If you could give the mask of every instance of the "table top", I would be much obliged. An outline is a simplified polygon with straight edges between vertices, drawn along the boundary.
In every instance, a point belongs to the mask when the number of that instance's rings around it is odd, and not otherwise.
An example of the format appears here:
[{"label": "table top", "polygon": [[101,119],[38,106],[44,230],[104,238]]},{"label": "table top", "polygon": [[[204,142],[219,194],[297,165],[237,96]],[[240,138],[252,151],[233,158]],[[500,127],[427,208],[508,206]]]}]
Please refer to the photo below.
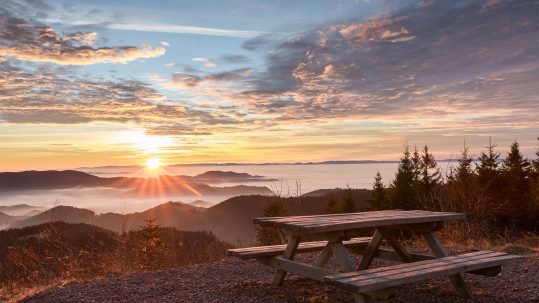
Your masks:
[{"label": "table top", "polygon": [[385,210],[383,211],[376,211],[336,214],[301,216],[275,217],[265,217],[252,219],[254,223],[264,226],[270,226],[280,228],[291,231],[310,234],[328,232],[342,231],[373,227],[426,223],[465,219],[466,215],[461,213],[445,212],[437,212],[417,210]]}]

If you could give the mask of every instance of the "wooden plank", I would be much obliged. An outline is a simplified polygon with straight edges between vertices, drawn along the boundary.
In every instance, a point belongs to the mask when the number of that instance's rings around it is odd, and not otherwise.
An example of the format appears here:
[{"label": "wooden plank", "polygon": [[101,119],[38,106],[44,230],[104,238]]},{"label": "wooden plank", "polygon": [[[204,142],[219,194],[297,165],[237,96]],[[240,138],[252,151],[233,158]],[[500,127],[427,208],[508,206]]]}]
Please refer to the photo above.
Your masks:
[{"label": "wooden plank", "polygon": [[[287,246],[284,253],[283,254],[283,258],[285,259],[292,260],[294,256],[300,241],[300,237],[298,236],[292,235],[294,236],[290,236]],[[277,270],[272,285],[277,286],[281,285],[284,280],[285,277],[287,272],[282,270]]]},{"label": "wooden plank", "polygon": [[419,271],[427,269],[433,269],[437,267],[442,267],[449,264],[456,264],[460,263],[473,262],[477,260],[482,260],[490,258],[509,256],[504,253],[496,253],[486,251],[480,254],[452,256],[444,258],[440,258],[419,262],[408,263],[376,268],[363,271],[366,273],[359,275],[357,273],[343,274],[338,275],[339,279],[344,280],[351,279],[347,281],[354,281],[360,279],[357,277],[364,278],[368,278],[368,276],[377,277],[388,277],[395,274],[400,274],[410,272]]},{"label": "wooden plank", "polygon": [[[227,250],[227,255],[237,257],[243,259],[248,259],[260,257],[268,257],[281,255],[285,251],[287,244],[283,245],[261,246],[255,247],[239,248]],[[319,251],[327,245],[328,241],[316,241],[312,242],[304,242],[299,244],[295,254]],[[358,248],[363,246],[367,246],[371,239],[371,237],[358,237],[342,242],[347,247],[354,248]]]},{"label": "wooden plank", "polygon": [[[433,232],[426,233],[422,233],[422,234],[426,241],[428,245],[436,257],[445,257],[449,255],[437,238]],[[449,278],[453,286],[457,292],[461,297],[467,298],[471,298],[471,292],[460,274],[454,275],[449,277]]]},{"label": "wooden plank", "polygon": [[[345,248],[341,242],[331,242],[330,244],[334,254],[336,258],[342,269],[346,272],[350,272],[354,270],[349,256],[348,253]],[[364,297],[361,294],[357,293],[353,293],[354,301],[356,303],[365,303],[366,301]]]},{"label": "wooden plank", "polygon": [[279,271],[288,272],[313,279],[317,281],[324,281],[324,277],[329,275],[336,274],[333,271],[316,266],[293,261],[286,259],[282,257],[274,257],[272,258],[260,258],[259,261],[264,264],[271,266],[278,269]]},{"label": "wooden plank", "polygon": [[464,219],[466,215],[455,213],[437,213],[415,214],[404,214],[397,216],[386,216],[367,218],[362,218],[360,217],[337,221],[326,223],[322,221],[312,222],[299,221],[294,223],[284,223],[268,221],[264,222],[259,222],[259,224],[267,225],[277,227],[304,234],[310,234],[317,233],[338,231],[358,229],[372,227],[379,227],[395,225],[403,225],[436,222],[451,220]]},{"label": "wooden plank", "polygon": [[[405,263],[388,266],[381,267],[370,269],[368,269],[368,272],[372,273],[376,273],[388,271],[389,266],[392,270],[405,269],[413,269],[414,267],[425,266],[432,266],[432,262],[440,259],[435,257],[432,259],[426,260],[409,263]],[[489,257],[505,255],[507,253],[488,251],[479,251],[475,252],[469,253],[453,256],[445,257],[443,262],[451,262],[455,259],[460,260],[477,258],[478,256]],[[349,276],[354,276],[356,273],[343,273],[338,275],[343,278]]]},{"label": "wooden plank", "polygon": [[394,249],[401,259],[401,261],[406,262],[412,262],[413,260],[411,255],[408,251],[397,238],[393,236],[393,231],[389,230],[379,229],[383,236],[390,245]]},{"label": "wooden plank", "polygon": [[333,217],[311,218],[298,217],[296,218],[273,220],[265,220],[259,222],[268,225],[280,225],[284,224],[306,226],[319,224],[332,224],[343,223],[353,221],[373,220],[377,218],[386,220],[391,218],[414,217],[441,216],[446,216],[450,213],[419,212],[413,211],[399,211],[401,212],[373,213],[369,212],[359,213],[351,213],[344,216]]},{"label": "wooden plank", "polygon": [[331,247],[336,258],[341,267],[345,272],[349,272],[354,270],[354,269],[347,251],[344,246],[341,242],[331,242]]},{"label": "wooden plank", "polygon": [[[402,261],[401,257],[392,249],[378,248],[374,256],[376,258],[385,259],[383,260]],[[493,277],[497,275],[501,272],[501,266],[494,266],[496,267],[482,269],[473,271],[466,273],[477,275]],[[437,257],[430,255],[414,253],[410,253],[413,262],[423,261],[428,260],[434,259]],[[352,246],[347,249],[355,254],[364,255],[366,247],[354,247]]]},{"label": "wooden plank", "polygon": [[323,267],[327,262],[332,255],[333,254],[332,247],[331,243],[329,241],[317,257],[314,262],[313,265],[319,267]]},{"label": "wooden plank", "polygon": [[[342,274],[333,276],[326,277],[325,281],[329,283],[349,290],[361,292],[372,291],[389,287],[416,282],[429,279],[442,277],[449,275],[453,275],[464,272],[511,263],[522,258],[518,256],[504,254],[506,255],[496,256],[480,259],[449,263],[432,268],[428,267],[411,271],[405,271],[384,276],[379,275],[382,273],[374,273],[369,270],[359,272],[355,272],[356,277],[350,276],[345,278],[341,278]],[[442,259],[430,260],[432,261],[445,261]],[[407,266],[413,266],[415,263],[408,263]],[[388,270],[392,270],[392,267],[387,267]]]},{"label": "wooden plank", "polygon": [[357,266],[357,270],[363,270],[368,268],[372,262],[372,261],[377,250],[381,243],[382,243],[383,237],[382,233],[378,230],[376,230],[373,236],[371,241],[365,250],[365,252]]},{"label": "wooden plank", "polygon": [[374,212],[369,212],[351,213],[335,215],[302,216],[271,218],[256,218],[252,221],[257,224],[273,226],[288,225],[323,224],[324,222],[332,224],[346,219],[350,219],[360,221],[378,218],[383,218],[412,216],[416,217],[433,216],[441,216],[445,217],[450,216],[464,216],[464,214],[441,212],[415,211],[378,211]]}]

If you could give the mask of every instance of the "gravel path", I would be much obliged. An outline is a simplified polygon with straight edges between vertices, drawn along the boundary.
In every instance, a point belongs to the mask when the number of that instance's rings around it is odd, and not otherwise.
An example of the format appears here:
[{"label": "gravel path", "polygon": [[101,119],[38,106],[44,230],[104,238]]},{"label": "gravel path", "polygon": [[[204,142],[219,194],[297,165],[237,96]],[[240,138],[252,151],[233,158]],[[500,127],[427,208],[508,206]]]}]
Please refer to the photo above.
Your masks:
[{"label": "gravel path", "polygon": [[[352,298],[348,293],[330,286],[292,275],[288,276],[282,287],[271,287],[273,270],[254,261],[244,261],[229,259],[220,262],[187,267],[122,276],[116,276],[86,283],[55,288],[29,297],[21,301],[27,303],[60,302],[112,302],[116,303],[125,302],[278,302],[352,302]],[[447,279],[441,279],[412,284],[397,288],[397,295],[386,302],[539,302],[539,258],[529,258],[524,262],[504,267],[501,274],[494,278],[465,274],[465,278],[473,292],[475,299],[467,300],[458,297]],[[301,258],[308,262],[313,260],[313,255],[303,255]],[[383,263],[378,261],[375,266]],[[330,266],[334,266],[332,259]]]}]

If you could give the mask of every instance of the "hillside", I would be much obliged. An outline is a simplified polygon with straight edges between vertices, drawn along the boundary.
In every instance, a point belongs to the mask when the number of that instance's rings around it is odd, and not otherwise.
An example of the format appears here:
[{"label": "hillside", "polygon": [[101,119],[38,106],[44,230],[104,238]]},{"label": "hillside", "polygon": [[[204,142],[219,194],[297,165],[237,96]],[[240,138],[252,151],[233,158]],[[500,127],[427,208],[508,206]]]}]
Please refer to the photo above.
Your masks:
[{"label": "hillside", "polygon": [[120,273],[124,274],[133,272],[175,267],[219,260],[223,258],[228,245],[218,240],[211,233],[178,231],[172,228],[163,228],[147,223],[144,228],[121,235],[96,226],[85,224],[72,224],[60,222],[55,222],[17,229],[0,231],[0,301],[4,300],[3,293],[11,292],[17,295],[17,289],[39,285],[47,285],[69,281],[89,279],[109,274]]},{"label": "hillside", "polygon": [[[233,197],[209,208],[198,207],[180,202],[168,202],[142,212],[131,213],[124,215],[113,213],[98,214],[89,210],[66,206],[59,206],[39,214],[14,223],[9,227],[21,227],[35,225],[53,221],[60,221],[72,223],[82,223],[91,224],[117,232],[136,230],[145,224],[145,220],[149,218],[155,219],[155,223],[161,226],[173,227],[179,230],[191,231],[206,230],[213,232],[219,238],[229,243],[236,244],[248,244],[254,241],[256,232],[255,227],[252,223],[253,218],[263,216],[263,210],[276,197],[259,195]],[[303,215],[323,213],[331,196],[339,197],[343,190],[336,189],[329,191],[324,195],[306,195],[299,198],[281,198],[291,215]],[[369,190],[354,190],[353,194],[358,210],[368,209],[369,205],[365,202],[370,198],[371,194]]]}]

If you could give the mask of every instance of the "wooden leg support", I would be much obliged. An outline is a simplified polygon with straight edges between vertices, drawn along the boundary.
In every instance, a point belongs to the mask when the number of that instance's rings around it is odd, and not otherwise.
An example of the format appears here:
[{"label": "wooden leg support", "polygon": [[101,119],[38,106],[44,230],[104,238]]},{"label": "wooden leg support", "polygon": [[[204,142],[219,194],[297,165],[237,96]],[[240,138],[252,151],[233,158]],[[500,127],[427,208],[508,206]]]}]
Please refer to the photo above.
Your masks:
[{"label": "wooden leg support", "polygon": [[393,234],[394,231],[388,230],[382,229],[384,230],[380,230],[383,236],[390,245],[395,251],[401,259],[404,262],[408,263],[413,261],[412,255],[408,252],[408,251],[402,244]]},{"label": "wooden leg support", "polygon": [[[429,232],[427,233],[422,233],[422,234],[426,241],[428,245],[436,257],[440,258],[445,257],[449,255],[437,238],[433,232]],[[449,277],[452,284],[455,289],[460,296],[466,298],[472,298],[471,293],[468,287],[460,274],[456,274],[458,275],[453,275]]]},{"label": "wooden leg support", "polygon": [[358,265],[357,268],[358,271],[367,269],[370,265],[383,239],[383,237],[382,233],[378,230],[376,230],[369,244],[365,250],[365,252]]},{"label": "wooden leg support", "polygon": [[[348,272],[354,271],[354,268],[350,259],[348,252],[341,241],[335,242],[330,242],[331,247],[336,258],[343,271]],[[357,293],[353,293],[354,301],[356,303],[365,303],[366,301],[363,295]]]},{"label": "wooden leg support", "polygon": [[[290,260],[292,260],[294,256],[298,246],[300,242],[300,238],[299,236],[291,235],[288,241],[288,243],[285,251],[283,255],[283,258]],[[286,271],[281,270],[277,270],[272,284],[275,286],[283,285],[282,284],[287,273]]]}]

